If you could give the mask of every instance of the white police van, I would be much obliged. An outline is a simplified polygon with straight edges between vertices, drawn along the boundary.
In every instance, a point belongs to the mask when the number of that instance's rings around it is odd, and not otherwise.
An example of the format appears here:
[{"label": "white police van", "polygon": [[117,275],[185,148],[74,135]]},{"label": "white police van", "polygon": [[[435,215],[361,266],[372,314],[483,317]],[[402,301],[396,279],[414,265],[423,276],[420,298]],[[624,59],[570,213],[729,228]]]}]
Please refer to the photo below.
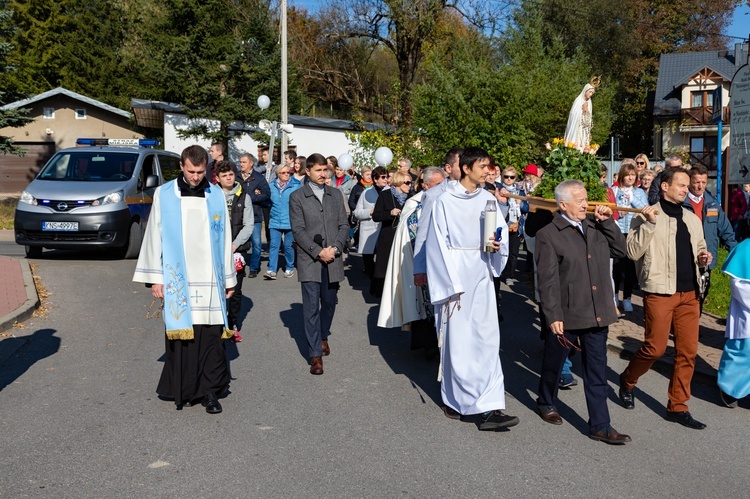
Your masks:
[{"label": "white police van", "polygon": [[25,245],[27,257],[41,257],[43,249],[82,249],[103,248],[116,249],[125,259],[138,257],[156,186],[179,175],[180,156],[174,153],[150,148],[159,145],[159,141],[146,139],[77,139],[79,147],[67,148],[56,153],[44,166],[22,194],[15,211],[14,226],[16,244]]}]

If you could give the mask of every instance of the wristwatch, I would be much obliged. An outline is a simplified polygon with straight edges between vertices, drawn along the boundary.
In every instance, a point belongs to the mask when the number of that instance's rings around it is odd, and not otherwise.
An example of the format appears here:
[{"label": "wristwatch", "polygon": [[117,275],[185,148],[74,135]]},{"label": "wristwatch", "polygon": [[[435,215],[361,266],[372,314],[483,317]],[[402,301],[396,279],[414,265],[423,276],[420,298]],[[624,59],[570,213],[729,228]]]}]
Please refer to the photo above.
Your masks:
[{"label": "wristwatch", "polygon": [[339,257],[341,254],[341,252],[338,247],[334,246],[334,253],[335,257]]}]

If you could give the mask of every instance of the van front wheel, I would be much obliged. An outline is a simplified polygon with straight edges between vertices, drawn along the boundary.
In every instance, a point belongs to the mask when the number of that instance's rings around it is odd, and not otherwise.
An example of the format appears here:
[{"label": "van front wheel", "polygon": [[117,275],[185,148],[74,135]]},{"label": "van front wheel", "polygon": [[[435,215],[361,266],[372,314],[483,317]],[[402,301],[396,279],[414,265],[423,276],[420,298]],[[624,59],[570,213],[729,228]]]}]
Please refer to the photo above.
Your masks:
[{"label": "van front wheel", "polygon": [[40,258],[42,257],[43,247],[39,246],[30,246],[26,245],[25,248],[25,253],[27,258]]},{"label": "van front wheel", "polygon": [[143,231],[139,222],[137,221],[133,221],[130,228],[128,242],[124,249],[124,259],[133,259],[138,257],[143,239]]}]

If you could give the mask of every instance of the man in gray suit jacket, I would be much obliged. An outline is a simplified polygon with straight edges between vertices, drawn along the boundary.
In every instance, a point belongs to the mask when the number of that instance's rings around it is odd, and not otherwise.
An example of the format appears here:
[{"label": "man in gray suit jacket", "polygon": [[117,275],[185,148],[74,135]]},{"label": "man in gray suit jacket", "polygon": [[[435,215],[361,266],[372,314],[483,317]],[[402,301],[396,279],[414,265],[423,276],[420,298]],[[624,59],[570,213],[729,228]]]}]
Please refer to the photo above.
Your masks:
[{"label": "man in gray suit jacket", "polygon": [[339,191],[325,184],[328,169],[326,158],[316,153],[307,157],[308,183],[290,195],[290,221],[298,252],[298,279],[302,287],[304,326],[308,342],[311,361],[310,373],[316,375],[323,375],[322,357],[330,354],[328,339],[335,309],[339,284],[344,278],[343,254],[349,229],[343,198]]}]

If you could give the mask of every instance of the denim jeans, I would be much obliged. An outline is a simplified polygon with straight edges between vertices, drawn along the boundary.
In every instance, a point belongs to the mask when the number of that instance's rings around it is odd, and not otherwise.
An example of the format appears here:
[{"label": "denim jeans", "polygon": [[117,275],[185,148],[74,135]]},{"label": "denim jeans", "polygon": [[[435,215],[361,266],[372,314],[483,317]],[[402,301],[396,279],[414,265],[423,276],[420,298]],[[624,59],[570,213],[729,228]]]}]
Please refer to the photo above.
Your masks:
[{"label": "denim jeans", "polygon": [[284,256],[286,264],[285,270],[290,271],[294,270],[294,252],[293,245],[294,239],[291,229],[275,229],[271,228],[270,231],[271,238],[269,248],[269,260],[268,269],[273,272],[277,272],[278,268],[278,255],[281,244],[282,237],[283,237],[284,251]]},{"label": "denim jeans", "polygon": [[564,363],[562,369],[561,375],[571,375],[572,377],[572,369],[571,371],[572,366],[572,362],[570,358],[566,358]]},{"label": "denim jeans", "polygon": [[262,222],[258,222],[254,224],[253,232],[251,236],[251,254],[249,262],[249,270],[259,272],[260,270],[261,249],[262,227]]}]

